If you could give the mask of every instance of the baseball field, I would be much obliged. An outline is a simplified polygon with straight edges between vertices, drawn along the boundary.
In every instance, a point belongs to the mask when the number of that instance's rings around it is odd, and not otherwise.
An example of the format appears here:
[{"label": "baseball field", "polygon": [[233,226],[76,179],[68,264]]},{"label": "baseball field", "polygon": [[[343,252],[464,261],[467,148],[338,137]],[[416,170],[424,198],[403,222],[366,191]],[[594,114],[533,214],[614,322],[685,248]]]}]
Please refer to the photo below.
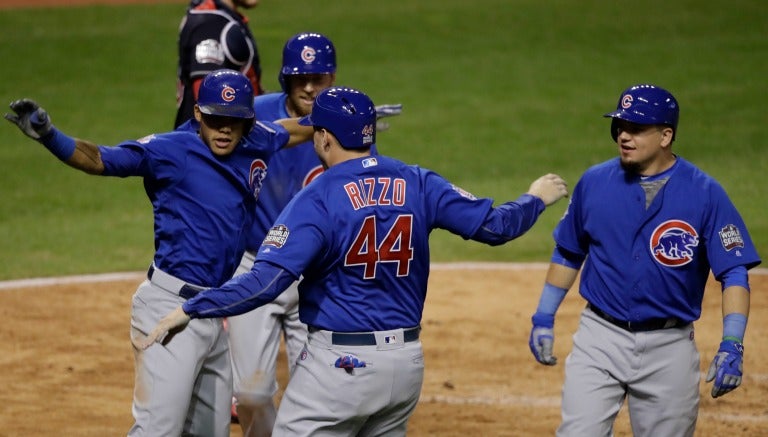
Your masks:
[{"label": "baseball field", "polygon": [[[378,103],[403,103],[405,109],[377,139],[380,152],[436,170],[473,194],[502,201],[518,197],[538,175],[556,171],[573,185],[585,168],[616,155],[603,114],[613,108],[621,90],[634,83],[650,82],[671,90],[681,103],[681,116],[675,151],[719,180],[743,215],[761,256],[768,256],[766,102],[768,69],[768,6],[761,0],[648,2],[497,0],[395,0],[383,2],[288,0],[265,0],[248,14],[262,55],[265,87],[278,90],[277,74],[283,42],[298,31],[317,30],[332,38],[338,51],[338,83],[362,88]],[[153,255],[152,214],[140,180],[91,177],[69,169],[6,122],[0,129],[0,282],[0,436],[123,435],[131,424],[132,358],[128,334],[130,299]],[[563,366],[548,368],[536,363],[528,350],[527,337],[552,243],[550,233],[566,206],[562,202],[547,210],[531,232],[504,247],[490,248],[437,231],[431,237],[435,265],[425,312],[423,336],[427,367],[423,395],[408,432],[414,436],[551,436],[558,425]],[[171,129],[175,109],[176,34],[186,1],[147,2],[92,0],[49,0],[33,2],[0,0],[0,105],[25,96],[36,99],[51,115],[54,124],[69,134],[107,144]],[[760,340],[768,334],[768,277],[764,268],[752,275],[752,310],[745,340],[744,383],[734,392],[714,401],[702,379],[698,435],[768,436],[768,344]],[[721,332],[718,283],[711,279],[695,334],[704,370],[715,353]],[[584,302],[572,289],[557,317],[555,353],[563,363]],[[625,411],[621,412],[615,435],[631,436]]]}]

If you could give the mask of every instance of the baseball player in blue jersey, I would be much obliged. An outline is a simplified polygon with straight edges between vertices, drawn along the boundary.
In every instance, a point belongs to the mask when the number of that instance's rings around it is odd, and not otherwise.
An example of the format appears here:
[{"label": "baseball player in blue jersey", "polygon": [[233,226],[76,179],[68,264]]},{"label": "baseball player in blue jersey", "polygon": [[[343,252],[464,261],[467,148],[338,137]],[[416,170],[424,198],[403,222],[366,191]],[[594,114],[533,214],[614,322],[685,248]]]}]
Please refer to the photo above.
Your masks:
[{"label": "baseball player in blue jersey", "polygon": [[222,287],[203,292],[173,311],[144,339],[135,338],[133,344],[150,352],[152,342],[173,343],[166,334],[194,319],[224,317],[243,313],[270,302],[299,277],[300,319],[309,326],[308,338],[282,399],[276,420],[273,436],[348,435],[405,436],[407,422],[418,401],[423,379],[424,363],[419,333],[429,274],[429,232],[438,227],[460,236],[492,245],[504,244],[529,230],[546,207],[567,194],[566,184],[558,175],[548,174],[534,181],[525,195],[494,208],[492,199],[478,199],[429,170],[369,152],[376,140],[376,111],[370,97],[352,88],[331,87],[318,94],[310,115],[299,122],[314,126],[314,148],[326,171],[295,196],[283,210],[264,239],[251,271],[235,277]]},{"label": "baseball player in blue jersey", "polygon": [[[254,122],[252,86],[246,76],[232,70],[218,70],[208,75],[202,83],[195,114],[199,129],[156,134],[134,141],[125,141],[113,147],[99,146],[89,141],[70,137],[53,127],[46,112],[34,101],[23,99],[10,103],[14,114],[6,114],[5,118],[17,125],[26,135],[40,142],[66,164],[89,174],[121,177],[140,176],[153,207],[156,251],[145,281],[138,288],[133,297],[131,316],[131,337],[149,332],[161,316],[207,287],[219,286],[232,276],[244,250],[246,233],[252,222],[256,203],[269,158],[282,147],[306,141],[312,130],[298,125],[297,119],[281,121],[289,130],[277,123]],[[145,351],[135,350],[135,389],[132,409],[135,421],[128,434],[132,436],[176,436],[180,435],[229,436],[232,379],[227,337],[219,319],[195,321],[165,346]]]},{"label": "baseball player in blue jersey", "polygon": [[616,110],[604,115],[612,119],[610,134],[618,146],[619,157],[587,169],[575,187],[567,211],[554,231],[555,247],[538,307],[532,318],[530,347],[537,361],[550,366],[557,362],[552,352],[555,313],[581,268],[579,293],[588,301],[573,339],[573,348],[566,360],[562,404],[562,421],[557,436],[609,436],[622,403],[626,398],[634,436],[693,436],[699,405],[700,358],[694,340],[694,322],[700,318],[704,289],[710,271],[722,285],[723,339],[706,375],[706,382],[713,382],[712,397],[722,396],[741,385],[743,342],[750,302],[748,270],[761,262],[742,219],[719,183],[671,150],[678,126],[679,108],[675,97],[665,89],[641,83],[622,92]]},{"label": "baseball player in blue jersey", "polygon": [[[267,436],[271,434],[276,414],[273,398],[278,389],[276,374],[276,366],[281,334],[284,338],[290,376],[307,336],[307,326],[299,320],[297,280],[273,301],[243,315],[228,318],[230,349],[232,358],[237,417],[245,437]],[[284,92],[267,94],[255,97],[254,108],[257,119],[268,121],[309,115],[318,93],[334,84],[336,69],[336,50],[330,39],[320,33],[302,32],[291,37],[284,46],[279,81]],[[246,239],[246,251],[235,274],[240,274],[250,271],[259,247],[281,211],[300,190],[322,173],[323,168],[310,140],[295,147],[282,150],[273,156],[269,164],[269,175],[263,183],[256,209],[256,220]],[[381,105],[377,108],[377,118],[399,114],[400,105]]]}]

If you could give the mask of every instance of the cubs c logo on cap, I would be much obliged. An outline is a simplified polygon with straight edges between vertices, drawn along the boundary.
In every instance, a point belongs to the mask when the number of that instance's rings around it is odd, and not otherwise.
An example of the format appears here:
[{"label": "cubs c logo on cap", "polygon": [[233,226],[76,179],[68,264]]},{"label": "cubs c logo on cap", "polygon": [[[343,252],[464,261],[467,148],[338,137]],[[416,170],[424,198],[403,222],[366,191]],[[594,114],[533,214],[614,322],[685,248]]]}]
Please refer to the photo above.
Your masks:
[{"label": "cubs c logo on cap", "polygon": [[301,52],[300,54],[301,58],[304,62],[308,64],[314,62],[316,58],[316,53],[315,49],[311,47],[305,46]]},{"label": "cubs c logo on cap", "polygon": [[221,95],[223,101],[230,102],[234,100],[236,96],[236,92],[235,89],[230,86],[226,85],[222,90]]},{"label": "cubs c logo on cap", "polygon": [[677,267],[690,263],[693,259],[694,253],[694,249],[698,246],[699,240],[697,231],[687,222],[680,220],[668,220],[659,225],[653,232],[650,241],[650,247],[651,253],[655,260],[664,266],[673,267]]},{"label": "cubs c logo on cap", "polygon": [[627,94],[622,97],[621,104],[622,108],[626,109],[632,106],[633,99],[633,95]]}]

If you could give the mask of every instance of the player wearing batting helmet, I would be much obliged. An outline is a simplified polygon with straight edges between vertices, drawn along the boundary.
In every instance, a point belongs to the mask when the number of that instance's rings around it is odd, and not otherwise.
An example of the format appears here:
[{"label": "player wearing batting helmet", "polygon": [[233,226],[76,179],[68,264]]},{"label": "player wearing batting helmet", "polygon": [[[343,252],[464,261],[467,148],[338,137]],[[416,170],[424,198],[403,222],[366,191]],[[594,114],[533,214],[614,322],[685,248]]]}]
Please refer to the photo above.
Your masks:
[{"label": "player wearing batting helmet", "polygon": [[419,340],[422,312],[426,297],[429,268],[429,234],[437,227],[466,238],[492,245],[503,244],[528,231],[546,207],[567,194],[565,182],[558,176],[549,174],[534,181],[526,195],[493,208],[493,199],[478,199],[429,170],[369,152],[377,140],[375,105],[366,94],[351,88],[331,87],[318,94],[310,115],[299,122],[314,127],[314,149],[327,171],[296,195],[278,217],[261,244],[251,271],[236,277],[222,287],[205,291],[172,312],[144,339],[134,344],[149,351],[154,341],[164,338],[168,330],[198,318],[221,317],[244,313],[271,301],[299,277],[300,320],[309,326],[308,338],[280,404],[272,436],[338,435],[404,436],[408,420],[417,405],[424,375],[423,349]]},{"label": "player wearing batting helmet", "polygon": [[[242,315],[228,318],[230,349],[233,365],[234,389],[236,400],[235,408],[244,436],[251,437],[269,435],[273,427],[276,409],[273,399],[278,389],[277,376],[277,361],[281,336],[284,340],[290,376],[307,337],[307,326],[299,320],[298,280],[270,303]],[[279,79],[283,92],[260,95],[254,100],[254,108],[259,120],[271,120],[308,115],[318,94],[334,84],[336,76],[336,50],[329,37],[315,32],[301,32],[290,37],[284,45]],[[247,236],[246,251],[235,275],[250,271],[258,249],[281,211],[299,191],[321,175],[323,168],[314,150],[312,140],[292,148],[283,150],[270,159],[269,177],[265,179],[256,208],[256,221]],[[377,118],[399,114],[401,105],[382,105],[376,107]]]},{"label": "player wearing batting helmet", "polygon": [[706,382],[713,382],[711,397],[720,397],[741,385],[743,341],[749,310],[748,270],[761,262],[744,222],[719,183],[672,150],[679,119],[679,103],[668,90],[649,84],[638,84],[623,91],[615,109],[604,116],[611,118],[610,136],[617,144],[619,156],[586,170],[574,189],[568,209],[554,231],[555,247],[538,307],[532,318],[530,349],[539,363],[553,366],[557,361],[553,353],[555,312],[581,270],[579,293],[587,302],[565,366],[561,421],[557,436],[609,436],[621,405],[626,398],[634,436],[693,436],[699,406],[699,355],[694,340],[694,323],[701,315],[703,295],[710,271],[722,285],[723,339],[707,373]]},{"label": "player wearing batting helmet", "polygon": [[[194,122],[189,128],[123,142],[114,147],[100,146],[85,140],[72,138],[53,126],[46,111],[32,100],[24,99],[11,103],[12,113],[4,117],[17,125],[23,133],[39,142],[58,158],[70,166],[90,174],[121,177],[136,176],[143,178],[145,191],[153,207],[156,251],[145,280],[134,293],[131,314],[131,336],[143,336],[158,322],[159,317],[206,288],[219,286],[230,278],[244,250],[244,229],[251,224],[258,194],[269,158],[282,147],[307,141],[312,129],[298,126],[296,119],[276,123],[254,122],[252,85],[246,76],[233,70],[216,70],[202,81]],[[135,387],[132,411],[135,421],[128,436],[229,435],[232,381],[227,339],[220,320],[193,322],[164,347],[135,353]]]}]

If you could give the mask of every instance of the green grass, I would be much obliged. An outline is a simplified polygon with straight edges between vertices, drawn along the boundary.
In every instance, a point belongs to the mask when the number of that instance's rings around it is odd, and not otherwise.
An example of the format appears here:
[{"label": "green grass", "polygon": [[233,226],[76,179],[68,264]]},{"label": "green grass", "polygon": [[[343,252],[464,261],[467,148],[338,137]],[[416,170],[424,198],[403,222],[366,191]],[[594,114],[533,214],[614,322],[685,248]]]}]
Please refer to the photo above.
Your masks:
[{"label": "green grass", "polygon": [[[655,83],[673,91],[683,108],[675,151],[721,181],[746,220],[760,255],[768,255],[768,191],[763,177],[768,167],[766,136],[768,57],[768,6],[762,1],[650,1],[639,4],[600,1],[396,0],[382,2],[287,0],[265,2],[248,13],[262,54],[265,86],[275,91],[283,41],[298,31],[317,30],[332,38],[337,48],[339,66],[337,83],[362,88],[378,103],[404,103],[404,111],[378,139],[381,152],[433,169],[474,194],[502,201],[518,197],[538,175],[553,171],[565,176],[572,186],[586,167],[616,155],[603,114],[614,107],[622,89],[637,82]],[[176,33],[185,4],[4,10],[0,14],[0,105],[24,96],[38,100],[50,113],[55,124],[69,134],[107,144],[170,129],[175,112]],[[7,122],[0,130],[0,279],[144,269],[153,254],[152,211],[139,179],[94,178],[69,169]],[[548,261],[552,229],[566,206],[562,202],[549,209],[529,233],[506,246],[491,248],[435,230],[432,236],[433,261]]]}]

